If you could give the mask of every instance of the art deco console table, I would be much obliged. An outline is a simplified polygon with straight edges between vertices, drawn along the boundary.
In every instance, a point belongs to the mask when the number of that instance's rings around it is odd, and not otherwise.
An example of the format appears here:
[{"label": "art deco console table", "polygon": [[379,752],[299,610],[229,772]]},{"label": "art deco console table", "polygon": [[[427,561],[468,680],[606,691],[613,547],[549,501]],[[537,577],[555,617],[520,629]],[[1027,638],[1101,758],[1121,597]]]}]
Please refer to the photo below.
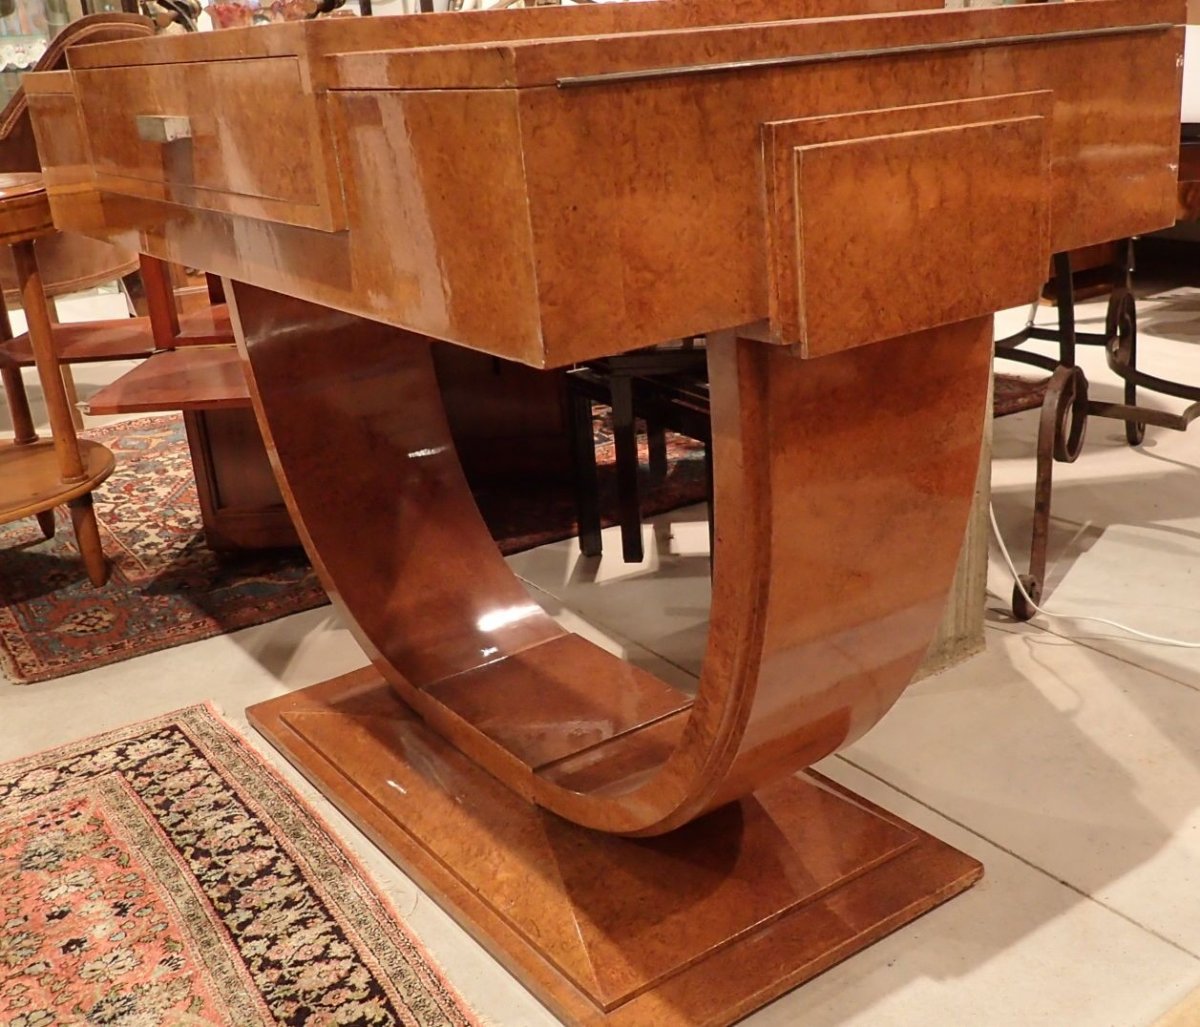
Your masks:
[{"label": "art deco console table", "polygon": [[[1183,0],[1117,0],[948,11],[888,0],[690,1],[307,23],[80,49],[69,70],[29,81],[57,224],[224,275],[258,417],[300,535],[373,666],[251,709],[258,727],[561,1017],[584,1024],[728,1024],[970,885],[978,863],[803,769],[864,734],[901,695],[941,615],[971,500],[991,360],[992,312],[1036,295],[1050,254],[1167,225],[1174,219]],[[508,573],[475,510],[446,427],[431,361],[429,337],[544,369],[702,332],[709,336],[717,529],[711,627],[699,691],[690,696],[559,628]]]}]

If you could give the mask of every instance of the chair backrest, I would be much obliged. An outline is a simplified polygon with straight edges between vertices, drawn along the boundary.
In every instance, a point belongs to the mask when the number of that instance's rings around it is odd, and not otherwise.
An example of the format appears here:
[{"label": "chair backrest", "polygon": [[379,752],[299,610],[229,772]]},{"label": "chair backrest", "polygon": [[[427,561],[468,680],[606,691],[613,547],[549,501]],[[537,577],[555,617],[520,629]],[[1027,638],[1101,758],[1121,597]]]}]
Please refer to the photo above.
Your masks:
[{"label": "chair backrest", "polygon": [[[138,262],[136,254],[104,242],[71,233],[58,233],[38,241],[37,252],[47,295],[58,295],[116,279],[137,269]],[[66,52],[72,45],[144,37],[155,33],[151,19],[136,14],[108,13],[87,16],[68,25],[52,41],[33,71],[59,70],[66,67]],[[0,172],[40,171],[41,167],[23,86],[17,90],[0,114]],[[0,284],[7,302],[13,301],[17,294],[16,275],[10,256],[5,249],[0,256]]]}]

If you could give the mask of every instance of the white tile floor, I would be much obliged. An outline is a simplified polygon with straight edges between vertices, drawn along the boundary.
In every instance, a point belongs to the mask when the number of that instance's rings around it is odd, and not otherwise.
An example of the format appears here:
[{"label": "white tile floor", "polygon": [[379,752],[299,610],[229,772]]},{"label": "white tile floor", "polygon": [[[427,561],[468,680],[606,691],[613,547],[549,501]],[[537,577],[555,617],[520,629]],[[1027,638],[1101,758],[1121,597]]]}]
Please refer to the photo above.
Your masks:
[{"label": "white tile floor", "polygon": [[[1129,640],[1106,628],[1071,620],[1015,626],[1005,613],[1011,584],[993,559],[987,652],[966,664],[915,685],[865,740],[821,765],[828,775],[983,860],[987,877],[974,889],[751,1017],[750,1025],[974,1027],[1144,1027],[1200,984],[1200,652]],[[1141,451],[1126,448],[1119,424],[1094,420],[1084,455],[1076,465],[1056,467],[1049,607],[1111,616],[1154,632],[1200,640],[1200,422],[1187,436],[1153,429]],[[361,665],[363,657],[329,608],[57,681],[22,688],[0,686],[0,758],[8,758],[198,700],[211,699],[244,728],[244,706]],[[599,641],[683,685],[697,672],[703,648],[708,591],[703,511],[688,509],[647,525],[648,557],[643,566],[624,566],[614,538],[598,565],[581,559],[573,542],[554,544],[510,559],[539,602]],[[376,872],[409,923],[487,1022],[508,1027],[551,1025],[557,1021],[289,770],[289,776]],[[1200,288],[1181,288],[1148,295],[1141,305],[1143,363],[1155,373],[1200,382]],[[1036,414],[1003,419],[995,429],[994,500],[1001,527],[1019,561],[1027,548]],[[1098,352],[1084,352],[1094,394],[1117,396]],[[82,394],[113,375],[115,367],[79,368]],[[1083,327],[1095,327],[1103,307],[1091,303],[1082,309]],[[1023,311],[1002,316],[1002,331],[1022,321]],[[280,762],[249,728],[249,741]]]}]

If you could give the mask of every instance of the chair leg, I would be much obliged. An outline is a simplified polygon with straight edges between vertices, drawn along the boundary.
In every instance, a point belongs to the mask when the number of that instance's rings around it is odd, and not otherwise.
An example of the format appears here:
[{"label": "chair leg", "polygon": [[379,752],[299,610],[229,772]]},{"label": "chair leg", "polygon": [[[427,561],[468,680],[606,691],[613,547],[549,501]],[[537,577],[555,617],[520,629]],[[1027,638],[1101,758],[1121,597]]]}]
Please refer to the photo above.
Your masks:
[{"label": "chair leg", "polygon": [[632,381],[626,375],[613,375],[610,380],[610,387],[619,512],[624,562],[639,563],[645,558],[642,542],[638,474],[639,464],[632,396]]},{"label": "chair leg", "polygon": [[[1124,367],[1137,374],[1137,339],[1136,304],[1132,291],[1132,274],[1134,262],[1133,239],[1127,239],[1118,244],[1118,257],[1114,270],[1113,290],[1106,319],[1106,327],[1110,348],[1110,364],[1114,355]],[[1142,422],[1125,421],[1126,442],[1131,446],[1139,446],[1144,440],[1146,425]],[[1126,406],[1137,406],[1137,384],[1128,378],[1124,380],[1123,401]],[[1118,349],[1115,355],[1111,351],[1114,345]]]},{"label": "chair leg", "polygon": [[76,385],[71,366],[63,363],[60,368],[73,426],[78,431],[83,429],[84,423]]},{"label": "chair leg", "polygon": [[658,425],[654,425],[647,423],[647,433],[649,460],[649,468],[651,480],[659,484],[667,477],[668,468],[666,437],[666,432],[664,428]]},{"label": "chair leg", "polygon": [[1053,260],[1055,271],[1059,332],[1060,364],[1070,367],[1076,364],[1076,337],[1075,304],[1071,261],[1069,253],[1064,252],[1055,254]]},{"label": "chair leg", "polygon": [[570,430],[575,505],[578,524],[580,549],[584,556],[597,557],[602,554],[602,542],[592,409],[592,402],[588,397],[576,392],[569,392],[570,413],[571,417]]},{"label": "chair leg", "polygon": [[1054,461],[1073,463],[1081,451],[1086,433],[1087,417],[1087,381],[1081,370],[1075,367],[1059,367],[1051,377],[1041,411],[1039,426],[1034,511],[1028,574],[1020,576],[1019,586],[1014,586],[1012,599],[1014,618],[1023,621],[1028,620],[1037,612],[1025,596],[1040,605],[1045,582]]},{"label": "chair leg", "polygon": [[37,521],[41,529],[45,539],[52,539],[56,532],[56,519],[53,511],[44,511],[36,515]]},{"label": "chair leg", "polygon": [[109,575],[109,564],[104,554],[99,534],[92,495],[89,493],[68,503],[76,539],[87,574],[92,584],[98,587],[104,585]]},{"label": "chair leg", "polygon": [[14,431],[14,443],[20,445],[36,442],[38,438],[34,425],[26,391],[20,369],[12,366],[0,367],[0,373]]}]

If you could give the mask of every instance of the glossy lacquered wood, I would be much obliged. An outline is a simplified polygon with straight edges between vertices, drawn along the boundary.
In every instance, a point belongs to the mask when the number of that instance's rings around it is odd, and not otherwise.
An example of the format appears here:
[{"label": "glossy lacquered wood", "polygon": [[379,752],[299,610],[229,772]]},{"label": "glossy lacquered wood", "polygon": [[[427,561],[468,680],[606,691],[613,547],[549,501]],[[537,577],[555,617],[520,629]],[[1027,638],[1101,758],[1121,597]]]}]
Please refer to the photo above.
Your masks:
[{"label": "glossy lacquered wood", "polygon": [[[117,320],[57,323],[52,327],[57,355],[63,363],[85,363],[146,357],[155,351],[155,340],[149,319],[144,317]],[[29,332],[24,332],[5,344],[0,354],[0,362],[16,366],[31,366],[34,362],[34,354]]]},{"label": "glossy lacquered wood", "polygon": [[92,414],[151,412],[167,410],[192,410],[250,406],[249,395],[238,354],[232,346],[207,346],[163,351],[155,354],[111,384],[99,390],[88,400],[88,412]]},{"label": "glossy lacquered wood", "polygon": [[[216,552],[299,546],[299,542],[275,480],[250,403],[244,372],[236,348],[227,345],[189,345],[157,352],[88,399],[88,413],[99,414],[182,411],[196,483],[206,544]],[[228,311],[223,306],[218,310],[207,309],[181,321],[196,341],[219,333],[222,324],[228,325]]]},{"label": "glossy lacquered wood", "polygon": [[54,226],[49,203],[41,176],[35,173],[18,172],[0,175],[0,244],[8,246],[54,233]]},{"label": "glossy lacquered wood", "polygon": [[[81,114],[99,188],[239,214],[268,217],[329,230],[344,228],[340,190],[319,157],[324,153],[315,97],[304,88],[302,63],[295,56],[76,71]],[[138,120],[153,116],[174,116],[186,109],[190,135],[170,142],[141,137]],[[257,153],[257,160],[243,160],[246,152]],[[246,102],[249,97],[263,98],[267,102]],[[278,104],[278,97],[291,98],[291,103]]]},{"label": "glossy lacquered wood", "polygon": [[[1049,251],[1167,224],[1173,209],[1182,0],[1123,0],[805,20],[825,6],[656,4],[389,20],[344,29],[314,25],[105,48],[76,55],[72,73],[31,87],[40,134],[62,133],[53,173],[56,218],[222,275],[265,444],[303,544],[375,668],[254,709],[255,723],[571,1023],[672,1025],[728,1022],[971,883],[979,868],[892,819],[792,776],[867,732],[900,696],[942,616],[973,493],[991,361],[991,309],[1035,290]],[[497,552],[470,495],[443,404],[431,337],[542,367],[700,332],[707,333],[714,461],[715,552],[711,622],[699,688],[692,696],[563,629],[534,603]],[[148,81],[220,81],[240,63],[296,61],[304,73],[275,102],[321,127],[304,169],[340,182],[345,229],[319,230],[295,212],[298,196],[237,195],[258,205],[239,214],[197,195],[166,204],[93,164],[82,140],[102,127],[77,117],[84,77],[122,117],[145,113],[124,62],[152,72]],[[244,167],[219,167],[219,132],[168,174],[169,186],[211,169],[214,195],[277,166],[278,153],[243,149]],[[121,143],[108,157],[154,180],[161,169]],[[204,116],[198,103],[159,115]]]},{"label": "glossy lacquered wood", "polygon": [[[76,57],[76,77],[29,87],[46,146],[61,150],[49,173],[59,223],[107,235],[145,251],[536,366],[549,366],[767,318],[771,312],[761,134],[765,122],[1037,90],[1053,92],[1048,143],[1051,248],[1061,251],[1166,225],[1174,221],[1178,118],[1182,0],[1095,0],[1073,3],[796,21],[804,9],[762,4],[752,16],[705,5],[687,23],[709,28],[681,31],[675,4],[634,5],[595,15],[580,7],[545,16],[545,38],[520,38],[518,12],[498,13],[494,23],[474,18],[387,19],[368,46],[363,27],[280,26],[255,33],[213,33],[180,40],[99,47]],[[335,175],[345,199],[345,232],[319,232],[283,208],[249,217],[214,212],[208,198],[167,205],[105,178],[87,163],[85,146],[68,143],[84,76],[98,90],[106,73],[129,84],[108,94],[108,118],[132,118],[144,104],[133,76],[110,66],[126,60],[211,67],[205,75],[233,74],[235,42],[254,59],[305,61],[301,95],[275,97],[281,110],[308,110],[322,127],[318,145],[302,154],[312,176]],[[909,292],[893,301],[915,321],[943,292],[914,278]],[[557,80],[587,73],[635,76],[559,89]],[[265,146],[249,164],[272,168],[279,158]],[[584,38],[595,18],[609,19],[606,37]],[[690,73],[689,67],[734,64],[721,73]],[[738,62],[782,60],[738,71]]]},{"label": "glossy lacquered wood", "polygon": [[[870,112],[769,123],[763,129],[768,233],[772,341],[795,345],[803,356],[814,356],[1020,305],[1038,292],[1050,253],[1048,138],[1054,94],[1043,92],[884,109]],[[903,279],[920,284],[921,305],[898,301],[896,254],[904,254]],[[886,198],[886,212],[868,198]]]},{"label": "glossy lacquered wood", "polygon": [[[731,336],[710,338],[716,478],[716,551],[712,623],[702,682],[695,701],[561,629],[535,606],[500,558],[470,497],[440,404],[428,342],[400,331],[238,283],[228,283],[268,444],[282,474],[292,514],[330,593],[340,602],[365,648],[407,703],[512,788],[570,820],[604,830],[656,834],[830,753],[868,729],[896,699],[918,664],[945,602],[972,493],[990,361],[990,317],[806,363],[780,350]],[[361,531],[346,532],[346,510],[354,510]],[[887,521],[889,544],[879,543],[880,521]],[[810,602],[817,581],[822,602]]]},{"label": "glossy lacquered wood", "polygon": [[713,1027],[730,1023],[974,883],[982,872],[979,863],[813,774],[790,777],[660,839],[637,840],[597,835],[525,803],[424,725],[374,673],[363,671],[251,707],[247,715],[321,790],[338,795],[342,809],[566,1023],[593,1027]]}]

